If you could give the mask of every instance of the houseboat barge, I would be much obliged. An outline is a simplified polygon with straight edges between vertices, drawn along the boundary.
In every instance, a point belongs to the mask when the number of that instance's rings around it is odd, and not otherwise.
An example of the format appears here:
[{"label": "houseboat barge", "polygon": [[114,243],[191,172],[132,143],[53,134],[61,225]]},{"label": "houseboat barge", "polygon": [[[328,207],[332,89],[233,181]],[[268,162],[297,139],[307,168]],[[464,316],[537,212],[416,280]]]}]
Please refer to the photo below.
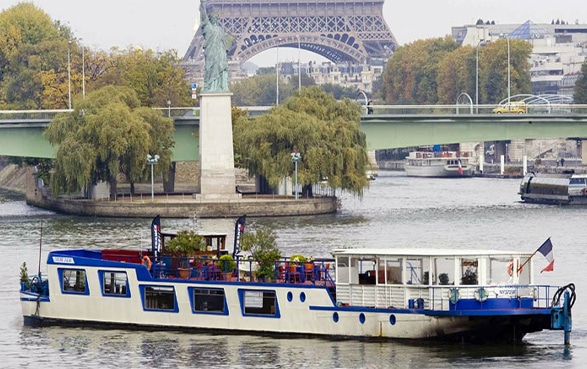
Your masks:
[{"label": "houseboat barge", "polygon": [[339,249],[333,251],[333,259],[315,260],[299,264],[288,258],[276,262],[273,278],[254,279],[255,261],[241,259],[232,273],[223,272],[214,256],[190,259],[189,274],[182,276],[171,260],[158,260],[157,251],[152,248],[142,250],[84,249],[51,251],[47,257],[46,272],[21,282],[20,297],[25,324],[37,326],[54,325],[119,327],[123,328],[242,332],[246,333],[357,338],[430,339],[481,342],[520,342],[526,334],[546,330],[564,330],[564,342],[569,343],[571,328],[571,308],[575,300],[574,285],[558,286],[536,284],[533,254],[516,251],[450,250],[406,248],[362,249]]}]

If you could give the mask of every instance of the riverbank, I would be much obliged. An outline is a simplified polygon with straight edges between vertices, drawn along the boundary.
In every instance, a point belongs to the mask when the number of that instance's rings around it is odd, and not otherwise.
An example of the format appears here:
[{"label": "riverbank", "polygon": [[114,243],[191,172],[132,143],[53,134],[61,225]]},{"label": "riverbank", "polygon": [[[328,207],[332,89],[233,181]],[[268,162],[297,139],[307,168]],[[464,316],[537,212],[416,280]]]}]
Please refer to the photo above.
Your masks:
[{"label": "riverbank", "polygon": [[24,195],[26,191],[26,169],[19,166],[15,164],[10,164],[5,160],[0,160],[0,188],[9,191],[18,193]]},{"label": "riverbank", "polygon": [[[187,218],[195,216],[203,218],[214,218],[235,217],[245,214],[258,217],[304,215],[316,215],[336,212],[338,203],[335,196],[317,194],[311,198],[300,198],[296,200],[293,196],[262,195],[254,194],[249,195],[244,194],[237,198],[229,200],[211,200],[205,201],[194,197],[193,185],[179,184],[175,187],[182,192],[168,195],[157,191],[151,199],[150,186],[140,184],[136,185],[137,191],[136,196],[122,195],[113,201],[107,199],[97,200],[91,200],[61,197],[57,199],[52,198],[47,187],[37,188],[29,168],[22,168],[15,164],[11,164],[4,160],[0,164],[0,188],[9,191],[25,195],[27,204],[45,209],[67,214],[86,216],[134,218],[151,218],[157,215],[169,218]],[[242,183],[239,188],[247,188],[250,184]],[[121,183],[121,189],[129,186]]]}]

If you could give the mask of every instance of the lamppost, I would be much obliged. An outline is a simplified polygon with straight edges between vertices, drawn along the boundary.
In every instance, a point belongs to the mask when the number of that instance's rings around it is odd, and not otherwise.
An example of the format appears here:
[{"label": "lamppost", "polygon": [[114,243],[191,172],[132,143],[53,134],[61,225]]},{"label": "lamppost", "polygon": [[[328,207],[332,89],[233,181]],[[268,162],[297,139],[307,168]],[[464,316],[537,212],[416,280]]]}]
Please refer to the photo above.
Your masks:
[{"label": "lamppost", "polygon": [[298,35],[296,35],[296,37],[298,41],[298,91],[302,90],[301,89],[301,56],[300,58],[301,52],[301,47],[300,36]]},{"label": "lamppost", "polygon": [[510,54],[510,42],[509,35],[506,35],[507,45],[507,52],[508,72],[508,111],[511,107],[510,105],[511,93],[511,73]]},{"label": "lamppost", "polygon": [[82,45],[82,99],[85,99],[85,47],[86,46]]},{"label": "lamppost", "polygon": [[171,117],[171,100],[167,100],[168,112],[168,117]]},{"label": "lamppost", "polygon": [[158,161],[160,157],[157,155],[151,156],[149,153],[147,156],[147,162],[151,167],[151,197],[153,203],[154,201],[154,166]]},{"label": "lamppost", "polygon": [[295,184],[294,186],[295,200],[298,200],[298,192],[297,187],[298,189],[298,161],[301,160],[301,154],[296,150],[298,149],[294,149],[294,150],[291,154],[291,159],[294,164],[294,178]]},{"label": "lamppost", "polygon": [[481,43],[484,40],[479,40],[477,45],[476,52],[476,87],[475,98],[476,114],[478,114],[478,107],[479,87],[479,47]]},{"label": "lamppost", "polygon": [[68,107],[70,111],[72,109],[71,90],[71,44],[71,40],[69,40],[68,43],[67,63],[68,83]]},{"label": "lamppost", "polygon": [[[278,44],[277,48],[276,59],[276,106],[279,105],[279,44]],[[281,41],[281,38],[279,38],[278,41],[279,42]]]}]

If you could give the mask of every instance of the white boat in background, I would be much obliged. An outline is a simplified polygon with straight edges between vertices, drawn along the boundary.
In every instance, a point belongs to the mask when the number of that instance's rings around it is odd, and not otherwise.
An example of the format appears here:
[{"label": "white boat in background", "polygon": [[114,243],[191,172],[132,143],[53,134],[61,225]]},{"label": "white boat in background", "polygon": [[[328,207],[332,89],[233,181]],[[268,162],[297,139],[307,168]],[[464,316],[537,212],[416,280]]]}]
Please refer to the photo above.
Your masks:
[{"label": "white boat in background", "polygon": [[475,167],[475,162],[473,154],[468,152],[448,151],[442,151],[438,152],[430,151],[416,151],[410,152],[406,160],[404,168],[408,176],[419,177],[472,177]]},{"label": "white boat in background", "polygon": [[[552,245],[548,239],[536,252],[397,248],[371,249],[338,249],[333,252],[334,258],[298,263],[296,258],[286,258],[274,264],[274,278],[260,281],[245,277],[238,270],[246,261],[240,260],[233,274],[220,273],[214,256],[203,263],[192,259],[189,275],[182,277],[171,259],[163,263],[165,252],[159,241],[154,241],[151,249],[84,249],[51,251],[47,257],[46,272],[21,283],[20,298],[24,323],[28,325],[59,325],[181,330],[200,332],[218,331],[246,333],[358,338],[419,339],[435,339],[462,342],[519,342],[526,334],[546,330],[564,330],[565,343],[570,343],[571,309],[575,300],[575,285],[553,286],[536,283],[533,255],[552,251]],[[554,261],[542,270],[552,270]]]},{"label": "white boat in background", "polygon": [[527,173],[521,181],[518,194],[521,196],[522,201],[530,203],[552,204],[563,205],[587,205],[587,174],[574,174],[573,170],[568,171],[570,172],[550,175],[546,174],[541,174],[537,175],[532,172]]}]

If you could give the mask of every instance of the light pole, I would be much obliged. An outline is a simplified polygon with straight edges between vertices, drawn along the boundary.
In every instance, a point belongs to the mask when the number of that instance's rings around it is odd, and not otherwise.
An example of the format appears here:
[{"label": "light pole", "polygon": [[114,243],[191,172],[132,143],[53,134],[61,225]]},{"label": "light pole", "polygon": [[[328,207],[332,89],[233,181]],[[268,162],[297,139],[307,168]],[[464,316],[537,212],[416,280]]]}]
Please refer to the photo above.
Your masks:
[{"label": "light pole", "polygon": [[507,52],[508,72],[508,110],[510,110],[511,106],[510,107],[511,91],[511,73],[510,54],[510,44],[509,35],[506,35],[507,45]]},{"label": "light pole", "polygon": [[298,91],[302,90],[301,89],[301,56],[300,58],[301,52],[301,47],[300,36],[298,35],[296,35],[296,37],[298,41]]},{"label": "light pole", "polygon": [[475,98],[476,114],[478,114],[478,105],[479,85],[479,47],[482,41],[483,40],[479,40],[477,45],[476,52],[476,87]]},{"label": "light pole", "polygon": [[68,107],[70,111],[72,109],[71,90],[71,44],[71,40],[69,40],[68,43],[67,63],[68,83]]},{"label": "light pole", "polygon": [[82,45],[82,99],[85,99],[85,47],[86,46]]},{"label": "light pole", "polygon": [[168,117],[171,117],[171,100],[167,100],[168,112]]},{"label": "light pole", "polygon": [[154,155],[153,158],[149,153],[147,156],[147,162],[151,167],[151,198],[153,203],[154,201],[154,166],[158,161],[160,157],[158,155]]},{"label": "light pole", "polygon": [[294,164],[294,178],[295,184],[294,186],[295,200],[298,200],[298,192],[297,187],[298,189],[298,161],[301,160],[301,154],[296,150],[298,149],[294,149],[294,150],[291,154],[291,159]]},{"label": "light pole", "polygon": [[[279,104],[279,44],[277,45],[276,62],[276,106],[280,105]],[[279,43],[281,40],[281,38],[279,38],[278,41]]]}]

